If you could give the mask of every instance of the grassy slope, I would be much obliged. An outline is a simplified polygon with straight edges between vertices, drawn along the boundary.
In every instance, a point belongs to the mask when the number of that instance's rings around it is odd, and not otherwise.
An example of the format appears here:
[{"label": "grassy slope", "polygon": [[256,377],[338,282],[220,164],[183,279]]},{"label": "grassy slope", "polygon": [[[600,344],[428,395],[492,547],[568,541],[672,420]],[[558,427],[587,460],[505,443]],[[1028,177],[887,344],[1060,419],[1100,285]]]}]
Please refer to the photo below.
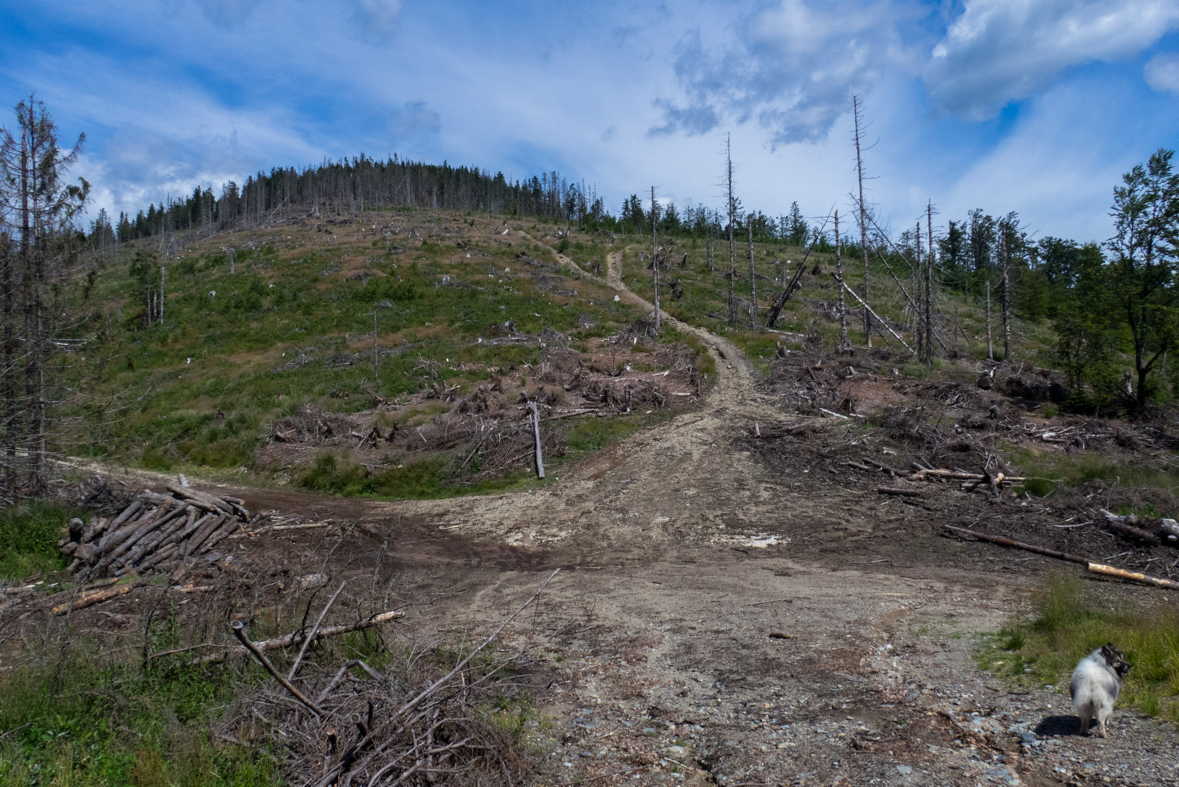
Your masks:
[{"label": "grassy slope", "polygon": [[[128,246],[98,277],[92,297],[103,326],[84,359],[69,358],[71,384],[79,393],[65,403],[61,449],[156,469],[249,467],[265,472],[256,455],[273,421],[312,405],[337,414],[370,411],[374,395],[405,405],[373,419],[385,426],[421,423],[451,407],[412,396],[429,386],[456,387],[458,397],[499,373],[539,361],[539,340],[501,345],[490,341],[505,321],[514,320],[514,331],[536,337],[549,328],[571,337],[575,350],[622,329],[644,315],[638,309],[614,300],[614,292],[557,263],[551,226],[465,215],[392,212],[364,214],[345,223],[331,217],[265,229],[245,230],[204,239],[180,237],[171,257],[158,258],[166,268],[167,296],[164,324],[145,325],[142,287],[131,276],[129,261],[137,249]],[[620,429],[605,425],[579,437],[585,426],[573,426],[575,448]],[[137,243],[138,250],[158,251],[158,240]],[[374,319],[381,361],[373,365]],[[231,274],[227,248],[236,246],[235,271]]]}]

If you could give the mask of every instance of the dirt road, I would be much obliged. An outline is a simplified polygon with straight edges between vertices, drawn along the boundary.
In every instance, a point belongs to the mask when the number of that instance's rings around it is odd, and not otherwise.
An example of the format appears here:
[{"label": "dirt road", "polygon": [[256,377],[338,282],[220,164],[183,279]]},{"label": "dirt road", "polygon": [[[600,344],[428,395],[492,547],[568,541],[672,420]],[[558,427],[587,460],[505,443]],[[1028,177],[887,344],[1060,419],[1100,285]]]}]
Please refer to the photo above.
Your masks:
[{"label": "dirt road", "polygon": [[[1044,563],[1037,558],[1006,574],[994,571],[993,553],[937,538],[939,509],[886,501],[843,478],[824,450],[822,424],[817,438],[778,448],[773,461],[750,435],[795,422],[761,394],[753,373],[732,343],[699,328],[680,325],[700,336],[717,360],[718,379],[699,409],[612,446],[536,492],[449,500],[384,503],[327,499],[293,493],[241,490],[252,505],[358,522],[350,541],[325,558],[315,530],[282,540],[294,573],[326,562],[335,574],[371,578],[411,603],[405,629],[424,640],[446,632],[486,631],[534,589],[553,567],[564,567],[539,603],[508,635],[507,644],[529,646],[536,655],[537,710],[531,726],[541,751],[539,783],[782,785],[823,784],[1176,784],[1179,753],[1172,729],[1120,708],[1107,740],[1078,737],[1066,690],[1017,688],[976,669],[970,656],[982,632],[995,632],[1025,599]],[[622,285],[618,255],[610,255],[607,280],[623,297],[650,308]]]}]

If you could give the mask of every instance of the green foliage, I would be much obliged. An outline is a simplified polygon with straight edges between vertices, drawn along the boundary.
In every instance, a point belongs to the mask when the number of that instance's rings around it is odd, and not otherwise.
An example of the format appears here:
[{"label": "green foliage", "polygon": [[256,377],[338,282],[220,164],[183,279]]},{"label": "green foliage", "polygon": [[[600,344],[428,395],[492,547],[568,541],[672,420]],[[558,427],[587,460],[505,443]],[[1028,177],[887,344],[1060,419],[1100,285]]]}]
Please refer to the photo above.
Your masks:
[{"label": "green foliage", "polygon": [[59,570],[66,566],[66,558],[60,552],[57,542],[64,532],[70,518],[77,516],[84,517],[86,511],[56,504],[32,501],[0,510],[0,580],[16,581],[35,574]]},{"label": "green foliage", "polygon": [[572,451],[591,451],[600,449],[610,444],[624,439],[639,430],[642,425],[637,415],[625,418],[602,419],[596,418],[580,419],[570,426],[566,434],[567,448]]},{"label": "green foliage", "polygon": [[505,487],[520,479],[514,478],[492,480],[479,485],[469,486],[459,484],[451,462],[442,458],[427,459],[373,473],[363,466],[339,461],[333,454],[320,454],[311,470],[299,478],[299,484],[309,490],[351,497],[373,497],[385,499],[430,499],[461,495]]},{"label": "green foliage", "polygon": [[[40,654],[16,670],[0,674],[0,729],[10,732],[0,748],[0,784],[106,785],[111,784],[203,786],[208,785],[277,785],[281,778],[269,760],[249,755],[245,749],[213,740],[208,731],[217,710],[239,696],[246,684],[222,667],[141,670],[137,666],[108,662],[85,644]],[[257,670],[247,670],[251,682],[258,677]]]},{"label": "green foliage", "polygon": [[[1156,466],[1146,463],[1129,463],[1109,458],[1096,451],[1081,451],[1068,455],[1043,455],[1033,450],[1011,453],[1010,457],[1031,479],[1024,483],[1024,489],[1032,494],[1041,496],[1049,494],[1059,485],[1074,487],[1096,481],[1116,484],[1125,488],[1147,490],[1164,490],[1171,493],[1179,492],[1179,470],[1168,465]],[[1175,511],[1161,514],[1170,517]]]},{"label": "green foliage", "polygon": [[1133,667],[1123,688],[1121,701],[1151,715],[1160,715],[1165,708],[1173,720],[1179,721],[1179,638],[1179,613],[1168,603],[1158,602],[1146,608],[1114,607],[1100,598],[1073,574],[1057,573],[1048,576],[1037,590],[1034,600],[1037,615],[1031,619],[1014,621],[998,635],[992,647],[978,654],[980,665],[1008,675],[1021,682],[1027,672],[1040,681],[1065,685],[1075,665],[1093,650],[1108,642],[1122,650]]}]

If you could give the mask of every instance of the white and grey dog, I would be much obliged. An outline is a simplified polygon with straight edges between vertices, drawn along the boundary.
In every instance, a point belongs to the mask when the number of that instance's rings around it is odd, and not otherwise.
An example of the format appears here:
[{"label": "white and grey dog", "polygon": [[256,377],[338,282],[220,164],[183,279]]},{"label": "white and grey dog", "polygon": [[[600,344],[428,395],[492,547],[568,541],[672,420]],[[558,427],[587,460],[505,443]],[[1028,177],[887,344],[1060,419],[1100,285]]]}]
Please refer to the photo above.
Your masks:
[{"label": "white and grey dog", "polygon": [[1081,720],[1081,735],[1087,734],[1091,719],[1096,718],[1099,737],[1106,737],[1106,723],[1112,713],[1124,677],[1131,667],[1125,660],[1122,653],[1108,643],[1094,651],[1080,662],[1073,672],[1070,683],[1070,692],[1074,706]]}]

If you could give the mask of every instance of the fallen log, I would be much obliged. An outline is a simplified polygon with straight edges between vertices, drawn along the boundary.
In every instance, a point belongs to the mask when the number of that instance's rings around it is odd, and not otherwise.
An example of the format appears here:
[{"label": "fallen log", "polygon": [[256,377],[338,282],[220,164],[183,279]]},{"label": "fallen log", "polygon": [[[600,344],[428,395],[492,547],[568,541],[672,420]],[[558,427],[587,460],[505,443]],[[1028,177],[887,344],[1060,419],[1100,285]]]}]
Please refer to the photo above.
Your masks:
[{"label": "fallen log", "polygon": [[978,540],[1032,552],[1050,557],[1089,566],[1089,562],[1086,558],[1061,552],[1047,548],[1015,541],[1004,537],[991,535],[943,524],[944,529],[963,535],[967,535]]},{"label": "fallen log", "polygon": [[138,512],[143,507],[143,503],[139,500],[135,500],[114,520],[109,524],[108,529],[112,531],[116,530]]},{"label": "fallen log", "polygon": [[[369,628],[405,616],[405,612],[401,610],[391,610],[354,623],[321,628],[314,639],[320,639]],[[262,652],[302,644],[307,635],[304,631],[298,631],[284,636],[252,643]],[[194,660],[192,664],[219,663],[249,655],[249,651],[243,647],[201,657]]]},{"label": "fallen log", "polygon": [[1142,573],[1132,572],[1101,564],[1089,563],[1088,570],[1095,573],[1119,578],[1163,588],[1179,588],[1179,582],[1153,577]]},{"label": "fallen log", "polygon": [[1106,521],[1106,528],[1112,532],[1129,540],[1151,546],[1160,546],[1161,540],[1158,535],[1142,529],[1118,522],[1112,521]]},{"label": "fallen log", "polygon": [[143,583],[141,580],[123,585],[119,585],[89,594],[81,595],[72,601],[51,608],[51,615],[60,616],[69,612],[80,610],[96,604],[102,603],[126,594]]},{"label": "fallen log", "polygon": [[193,554],[221,523],[226,518],[224,514],[215,514],[211,513],[206,515],[201,521],[203,524],[197,527],[196,531],[189,539],[186,545],[182,550],[181,557],[187,557]]},{"label": "fallen log", "polygon": [[909,497],[919,497],[923,494],[920,491],[900,488],[888,487],[878,487],[876,491],[880,494]]},{"label": "fallen log", "polygon": [[169,482],[165,487],[179,498],[190,501],[195,505],[210,511],[216,510],[221,513],[230,514],[235,513],[233,505],[221,499],[207,493],[200,492],[189,487],[183,487],[175,483]]},{"label": "fallen log", "polygon": [[236,531],[241,526],[241,521],[238,517],[233,517],[223,526],[216,531],[201,548],[200,555],[208,552],[221,541]]}]

